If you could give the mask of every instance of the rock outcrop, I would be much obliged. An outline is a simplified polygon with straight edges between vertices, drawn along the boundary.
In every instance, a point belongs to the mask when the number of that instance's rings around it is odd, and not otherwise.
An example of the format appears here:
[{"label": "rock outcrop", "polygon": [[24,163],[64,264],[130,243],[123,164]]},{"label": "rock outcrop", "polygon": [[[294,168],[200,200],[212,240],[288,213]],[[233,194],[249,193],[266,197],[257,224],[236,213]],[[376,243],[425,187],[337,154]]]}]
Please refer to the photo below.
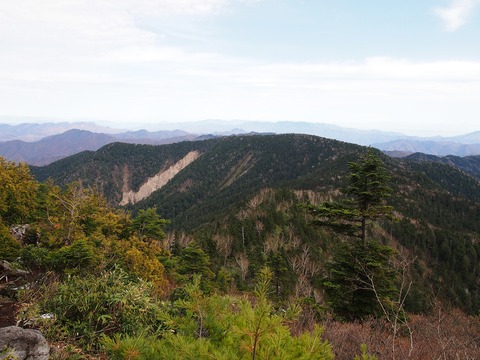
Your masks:
[{"label": "rock outcrop", "polygon": [[138,192],[131,191],[123,193],[123,197],[120,205],[134,204],[139,201],[149,196],[150,194],[164,186],[170,180],[182,170],[191,163],[197,159],[201,154],[197,151],[191,151],[183,158],[173,165],[167,169],[148,179],[140,188]]},{"label": "rock outcrop", "polygon": [[48,360],[50,349],[46,340],[42,334],[37,330],[25,329],[15,326],[7,326],[9,327],[0,328],[0,353],[4,352],[19,360]]}]

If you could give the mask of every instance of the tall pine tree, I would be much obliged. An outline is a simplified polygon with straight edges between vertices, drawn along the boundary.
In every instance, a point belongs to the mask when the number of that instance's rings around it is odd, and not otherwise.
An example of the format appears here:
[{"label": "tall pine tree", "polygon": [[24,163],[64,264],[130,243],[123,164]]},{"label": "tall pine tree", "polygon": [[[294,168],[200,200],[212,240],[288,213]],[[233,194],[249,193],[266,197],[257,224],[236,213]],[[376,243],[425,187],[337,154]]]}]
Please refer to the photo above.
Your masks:
[{"label": "tall pine tree", "polygon": [[368,225],[377,220],[393,218],[393,208],[385,203],[387,197],[391,194],[391,189],[388,184],[389,177],[380,158],[374,153],[372,149],[368,149],[358,162],[350,162],[348,166],[350,170],[349,183],[347,188],[343,190],[345,197],[337,201],[325,202],[319,206],[307,205],[308,210],[314,217],[314,224],[332,229],[334,232],[352,237],[356,240],[340,244],[327,268],[328,274],[324,282],[325,289],[329,303],[337,315],[349,319],[360,319],[370,316],[377,316],[382,315],[385,305],[391,303],[390,298],[396,294],[395,283],[395,270],[392,264],[394,249],[367,238]]}]

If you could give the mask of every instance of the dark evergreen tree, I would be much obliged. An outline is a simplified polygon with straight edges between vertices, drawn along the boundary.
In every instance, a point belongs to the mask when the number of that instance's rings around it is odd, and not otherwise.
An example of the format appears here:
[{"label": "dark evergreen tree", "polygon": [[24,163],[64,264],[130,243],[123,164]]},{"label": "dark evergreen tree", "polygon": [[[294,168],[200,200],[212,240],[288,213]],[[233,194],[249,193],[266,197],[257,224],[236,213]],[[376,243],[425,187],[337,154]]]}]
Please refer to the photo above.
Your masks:
[{"label": "dark evergreen tree", "polygon": [[396,273],[391,263],[395,251],[390,247],[382,245],[375,241],[356,241],[352,243],[344,243],[340,244],[333,259],[328,266],[329,273],[328,277],[324,282],[329,304],[337,315],[346,320],[360,320],[370,316],[384,316],[381,301],[385,309],[389,306],[390,300],[396,295],[395,281]]},{"label": "dark evergreen tree", "polygon": [[177,268],[178,273],[190,278],[196,274],[201,275],[202,279],[202,285],[205,291],[205,287],[209,288],[211,284],[206,283],[213,279],[215,275],[211,269],[211,262],[209,256],[203,251],[201,247],[196,244],[191,244],[191,245],[182,249],[179,259],[178,270]]},{"label": "dark evergreen tree", "polygon": [[368,223],[379,219],[392,218],[393,208],[385,204],[385,199],[391,194],[391,189],[388,185],[389,177],[380,158],[374,152],[370,148],[365,155],[363,155],[360,162],[349,162],[348,165],[350,172],[348,188],[342,190],[346,197],[338,201],[326,202],[319,206],[308,205],[308,209],[311,214],[315,216],[314,224],[321,226],[326,226],[339,233],[360,238],[365,242],[367,237],[366,233]]},{"label": "dark evergreen tree", "polygon": [[132,228],[136,233],[139,239],[146,240],[144,239],[160,240],[164,238],[165,234],[164,229],[168,222],[167,220],[160,218],[155,208],[149,208],[145,210],[141,209],[137,215],[132,222]]},{"label": "dark evergreen tree", "polygon": [[391,194],[391,189],[388,185],[389,177],[379,157],[375,155],[372,149],[368,149],[359,162],[352,162],[348,164],[350,171],[348,187],[343,190],[346,197],[338,201],[324,203],[320,206],[308,205],[308,211],[315,216],[314,224],[328,227],[338,233],[354,237],[355,241],[341,244],[334,254],[333,261],[327,266],[328,274],[324,284],[329,303],[335,312],[343,318],[352,319],[360,319],[370,316],[382,315],[395,293],[395,270],[392,264],[394,249],[380,244],[375,241],[367,240],[367,225],[375,220],[392,218],[393,208],[385,204],[385,199]]}]

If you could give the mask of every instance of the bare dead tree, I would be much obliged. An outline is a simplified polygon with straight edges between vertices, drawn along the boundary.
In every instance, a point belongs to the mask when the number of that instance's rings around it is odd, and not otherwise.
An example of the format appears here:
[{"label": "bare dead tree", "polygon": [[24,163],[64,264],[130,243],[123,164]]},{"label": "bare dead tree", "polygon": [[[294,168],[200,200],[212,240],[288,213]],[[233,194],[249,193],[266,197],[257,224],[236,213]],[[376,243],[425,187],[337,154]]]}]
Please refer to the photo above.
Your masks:
[{"label": "bare dead tree", "polygon": [[175,243],[176,239],[175,232],[169,232],[171,233],[167,233],[163,240],[163,245],[164,249],[170,252],[172,249]]},{"label": "bare dead tree", "polygon": [[224,267],[226,264],[227,259],[230,254],[231,254],[232,250],[233,240],[232,236],[228,235],[223,235],[217,234],[213,236],[213,240],[215,243],[218,252],[223,256],[224,260]]},{"label": "bare dead tree", "polygon": [[315,275],[320,271],[320,266],[315,262],[311,260],[310,255],[310,249],[308,245],[304,244],[301,249],[301,253],[295,255],[289,258],[288,260],[293,270],[297,276],[297,283],[295,287],[296,296],[309,295],[312,293],[313,289],[310,283],[310,278]]},{"label": "bare dead tree", "polygon": [[189,235],[184,232],[182,232],[176,237],[176,241],[180,248],[184,248],[189,246],[189,245],[193,240]]},{"label": "bare dead tree", "polygon": [[255,228],[257,232],[258,237],[260,240],[261,236],[261,233],[265,228],[264,224],[259,220],[258,219],[255,223]]},{"label": "bare dead tree", "polygon": [[380,295],[376,284],[374,274],[367,269],[364,264],[360,264],[366,279],[364,283],[366,289],[372,290],[387,322],[390,326],[392,335],[391,349],[392,359],[396,360],[396,347],[398,334],[402,329],[406,329],[408,331],[410,343],[410,347],[407,356],[410,357],[413,350],[413,332],[408,322],[404,309],[406,299],[410,291],[413,282],[410,276],[410,271],[411,265],[415,262],[416,258],[410,259],[400,256],[395,267],[400,281],[397,293],[397,297],[394,299],[386,299],[381,296]]},{"label": "bare dead tree", "polygon": [[248,273],[249,264],[249,260],[245,253],[237,253],[235,257],[236,263],[239,265],[242,279],[244,282],[246,278],[246,276]]}]

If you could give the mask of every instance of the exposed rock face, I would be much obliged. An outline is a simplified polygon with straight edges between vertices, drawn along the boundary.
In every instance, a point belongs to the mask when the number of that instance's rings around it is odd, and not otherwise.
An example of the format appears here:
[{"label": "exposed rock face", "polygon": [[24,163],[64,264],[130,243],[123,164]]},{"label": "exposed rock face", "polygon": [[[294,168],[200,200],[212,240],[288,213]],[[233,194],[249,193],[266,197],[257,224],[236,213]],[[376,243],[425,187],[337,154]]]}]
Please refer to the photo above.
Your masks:
[{"label": "exposed rock face", "polygon": [[27,231],[30,227],[29,223],[24,225],[20,225],[12,226],[10,229],[10,231],[12,235],[16,240],[20,241],[24,238]]},{"label": "exposed rock face", "polygon": [[190,151],[186,156],[170,167],[164,171],[159,173],[153,177],[149,178],[140,188],[138,192],[131,191],[123,193],[123,198],[119,205],[126,205],[129,203],[135,204],[137,202],[147,197],[152,193],[162,187],[183,169],[198,158],[201,154],[197,151]]},{"label": "exposed rock face", "polygon": [[50,348],[47,342],[41,333],[37,330],[25,329],[15,326],[10,326],[8,327],[0,328],[0,351],[11,350],[10,354],[15,356],[16,359],[23,360],[48,360]]}]

